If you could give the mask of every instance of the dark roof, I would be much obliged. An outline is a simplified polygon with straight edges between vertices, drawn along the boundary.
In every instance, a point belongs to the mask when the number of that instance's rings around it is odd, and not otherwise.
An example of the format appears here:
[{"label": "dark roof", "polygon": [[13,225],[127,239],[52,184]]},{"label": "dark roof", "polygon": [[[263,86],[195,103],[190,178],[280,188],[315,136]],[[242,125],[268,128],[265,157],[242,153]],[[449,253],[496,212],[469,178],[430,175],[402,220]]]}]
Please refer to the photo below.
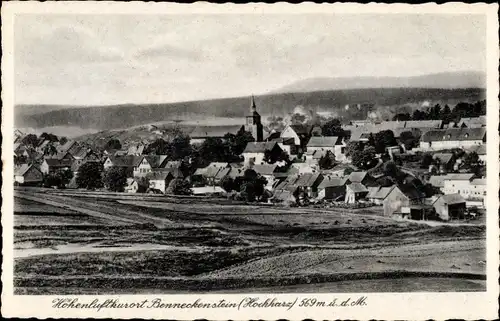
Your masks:
[{"label": "dark roof", "polygon": [[160,164],[161,157],[158,155],[147,155],[145,157],[151,166],[152,168],[156,168],[160,167],[161,163]]},{"label": "dark roof", "polygon": [[127,155],[123,155],[119,156],[109,156],[109,157],[113,164],[113,166],[120,167],[135,167],[139,165],[142,161],[144,157],[145,156]]},{"label": "dark roof", "polygon": [[406,183],[408,184],[398,184],[397,187],[402,193],[408,197],[408,199],[413,200],[425,198],[425,195],[415,187],[415,185],[411,183]]},{"label": "dark roof", "polygon": [[169,176],[173,177],[173,174],[169,171],[153,171],[148,173],[147,173],[146,177],[150,180],[166,180]]},{"label": "dark roof", "polygon": [[289,125],[289,127],[293,129],[298,135],[309,135],[312,129],[312,127],[308,125],[303,125],[298,124],[294,125]]},{"label": "dark roof", "polygon": [[412,128],[441,128],[443,121],[441,120],[416,120],[412,121],[406,121],[405,128],[411,129]]},{"label": "dark roof", "polygon": [[267,150],[271,150],[277,146],[277,142],[249,142],[245,148],[244,152],[242,153],[263,153]]},{"label": "dark roof", "polygon": [[337,136],[326,136],[322,137],[316,136],[312,136],[308,142],[307,146],[310,147],[332,147],[338,143],[339,137]]},{"label": "dark roof", "polygon": [[343,186],[346,184],[347,180],[347,178],[331,177],[327,176],[329,177],[325,177],[319,185],[318,187],[319,189],[323,189],[329,187],[336,187]]},{"label": "dark roof", "polygon": [[262,164],[260,165],[254,165],[253,168],[254,171],[262,175],[273,175],[276,170],[279,167],[275,164]]},{"label": "dark roof", "polygon": [[15,175],[18,176],[22,176],[28,172],[29,168],[30,170],[32,166],[33,167],[37,170],[40,171],[37,167],[31,164],[23,164],[19,167],[16,167],[14,171]]},{"label": "dark roof", "polygon": [[368,187],[369,194],[368,192],[367,198],[377,199],[381,199],[382,200],[386,198],[392,190],[394,187],[395,186],[390,186],[388,187]]},{"label": "dark roof", "polygon": [[433,156],[434,159],[436,159],[436,158],[440,160],[440,162],[445,164],[449,163],[452,158],[453,158],[453,154],[451,153],[435,153]]},{"label": "dark roof", "polygon": [[163,172],[168,173],[168,172],[172,174],[174,178],[184,178],[184,176],[182,172],[179,168],[155,168],[151,171],[154,172]]},{"label": "dark roof", "polygon": [[222,138],[226,133],[236,134],[244,125],[224,125],[222,126],[199,126],[195,127],[193,131],[188,135],[192,138],[199,138],[218,137]]},{"label": "dark roof", "polygon": [[46,163],[51,167],[71,167],[73,162],[72,160],[65,159],[49,158],[45,158]]},{"label": "dark roof", "polygon": [[298,180],[294,183],[298,186],[305,187],[311,187],[317,184],[319,185],[323,179],[323,175],[320,173],[306,173],[299,175]]},{"label": "dark roof", "polygon": [[450,128],[452,129],[440,130],[435,130],[429,131],[423,134],[421,139],[423,142],[442,141],[458,141],[477,140],[481,140],[485,137],[486,133],[486,128]]},{"label": "dark roof", "polygon": [[293,193],[287,190],[276,190],[273,195],[273,198],[276,199],[283,201],[285,201],[290,199],[293,197]]}]

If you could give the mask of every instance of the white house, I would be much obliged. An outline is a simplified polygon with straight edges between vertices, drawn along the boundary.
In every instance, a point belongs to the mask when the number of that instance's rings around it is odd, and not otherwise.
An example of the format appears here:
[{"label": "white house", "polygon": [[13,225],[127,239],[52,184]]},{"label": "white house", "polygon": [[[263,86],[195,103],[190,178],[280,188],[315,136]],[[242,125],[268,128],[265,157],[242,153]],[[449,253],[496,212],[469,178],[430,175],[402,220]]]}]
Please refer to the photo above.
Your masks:
[{"label": "white house", "polygon": [[36,166],[27,164],[23,164],[23,165],[19,167],[14,170],[14,179],[16,183],[21,184],[35,184],[39,183],[43,181],[43,175],[40,169],[39,170]]},{"label": "white house", "polygon": [[124,191],[128,193],[137,193],[138,189],[139,189],[139,185],[136,179],[132,178],[127,178],[126,186],[124,187]]},{"label": "white house", "polygon": [[169,184],[174,178],[171,172],[169,171],[154,171],[147,174],[146,177],[149,181],[149,188],[158,190],[162,192],[163,193],[165,193],[167,188]]},{"label": "white house", "polygon": [[330,136],[318,137],[312,136],[307,145],[307,152],[319,150],[328,151],[332,152],[335,156],[336,161],[343,162],[347,161],[345,154],[345,147],[346,145],[344,141],[341,137],[334,136]]},{"label": "white house", "polygon": [[265,152],[268,151],[273,155],[277,155],[283,151],[279,146],[277,142],[249,142],[243,152],[245,166],[250,166],[256,164],[261,164],[265,163],[264,160]]},{"label": "white house", "polygon": [[457,148],[469,148],[482,145],[486,143],[486,128],[450,128],[452,129],[440,130],[434,130],[424,133],[421,138],[420,145],[420,150],[443,150]]}]

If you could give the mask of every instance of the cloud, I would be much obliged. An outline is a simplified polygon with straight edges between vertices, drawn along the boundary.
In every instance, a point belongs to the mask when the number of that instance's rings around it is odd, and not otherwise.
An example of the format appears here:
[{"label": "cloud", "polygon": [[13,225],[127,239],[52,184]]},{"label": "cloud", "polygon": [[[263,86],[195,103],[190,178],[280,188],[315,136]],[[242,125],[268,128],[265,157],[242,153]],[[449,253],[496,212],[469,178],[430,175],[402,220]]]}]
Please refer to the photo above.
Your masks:
[{"label": "cloud", "polygon": [[163,43],[163,44],[151,46],[150,47],[138,50],[132,57],[140,59],[143,58],[171,58],[192,60],[197,61],[201,60],[203,56],[200,51],[187,49],[172,45],[171,44]]},{"label": "cloud", "polygon": [[113,47],[104,45],[94,34],[89,31],[82,28],[67,26],[61,26],[44,32],[25,34],[20,37],[16,37],[15,58],[23,64],[33,65],[48,64],[75,63],[85,63],[114,62],[122,60],[125,56],[119,50]]}]

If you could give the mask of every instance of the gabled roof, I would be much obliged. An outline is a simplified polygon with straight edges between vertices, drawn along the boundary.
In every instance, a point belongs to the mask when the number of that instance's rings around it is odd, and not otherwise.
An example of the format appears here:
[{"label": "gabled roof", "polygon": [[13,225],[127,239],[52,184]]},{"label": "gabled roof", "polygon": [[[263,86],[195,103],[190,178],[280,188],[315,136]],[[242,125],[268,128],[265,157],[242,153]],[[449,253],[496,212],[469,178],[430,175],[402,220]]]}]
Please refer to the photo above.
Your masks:
[{"label": "gabled roof", "polygon": [[259,174],[264,175],[273,175],[276,170],[279,167],[275,164],[263,164],[259,165],[259,164],[253,166],[253,170]]},{"label": "gabled roof", "polygon": [[411,129],[412,128],[441,128],[443,121],[441,120],[415,120],[411,121],[406,121],[405,128]]},{"label": "gabled roof", "polygon": [[475,175],[476,174],[470,173],[453,173],[451,174],[447,174],[445,180],[466,180],[470,181]]},{"label": "gabled roof", "polygon": [[117,167],[137,167],[142,161],[144,157],[145,156],[127,155],[122,155],[118,156],[109,156],[109,158],[114,166]]},{"label": "gabled roof", "polygon": [[348,177],[349,181],[353,183],[361,183],[365,178],[367,174],[367,172],[352,172]]},{"label": "gabled roof", "polygon": [[383,200],[387,197],[394,187],[395,186],[390,186],[388,187],[368,187],[369,194],[368,192],[367,198],[378,199]]},{"label": "gabled roof", "polygon": [[182,172],[179,168],[154,168],[153,167],[152,172],[166,172],[166,173],[170,172],[173,176],[175,178],[184,178],[184,176]]},{"label": "gabled roof", "polygon": [[307,146],[310,147],[334,147],[337,143],[339,141],[339,137],[337,136],[312,136],[308,142]]},{"label": "gabled roof", "polygon": [[429,183],[433,186],[441,188],[444,187],[444,182],[446,179],[446,175],[434,175],[429,178]]},{"label": "gabled roof", "polygon": [[410,183],[408,184],[399,184],[393,188],[393,190],[396,188],[400,190],[404,195],[408,197],[408,199],[413,200],[421,199],[425,198],[425,195],[414,186],[414,184]]},{"label": "gabled roof", "polygon": [[149,163],[152,168],[159,168],[161,164],[160,162],[161,160],[161,156],[157,155],[148,155],[144,157],[146,158],[146,159]]},{"label": "gabled roof", "polygon": [[436,199],[436,201],[440,199],[446,204],[449,205],[465,203],[465,199],[459,194],[444,194],[446,195],[442,195]]},{"label": "gabled roof", "polygon": [[351,190],[356,193],[368,192],[368,190],[363,184],[359,183],[352,183],[348,185],[347,184],[347,188]]},{"label": "gabled roof", "polygon": [[153,171],[148,173],[147,172],[146,177],[150,180],[166,180],[169,176],[173,178],[173,174],[169,171]]},{"label": "gabled roof", "polygon": [[285,201],[290,199],[293,197],[293,193],[287,190],[283,189],[281,190],[276,190],[273,195],[273,199],[277,199],[283,201]]},{"label": "gabled roof", "polygon": [[471,185],[477,185],[486,186],[487,184],[486,179],[482,179],[476,178],[478,179],[474,179],[471,181]]},{"label": "gabled roof", "polygon": [[338,187],[343,186],[346,184],[347,180],[347,178],[332,177],[328,176],[326,177],[325,177],[319,185],[318,188],[321,189],[327,188],[330,187]]},{"label": "gabled roof", "polygon": [[440,130],[435,130],[429,131],[423,134],[420,140],[424,142],[441,141],[460,141],[481,140],[485,137],[486,133],[486,128],[450,128],[452,129]]},{"label": "gabled roof", "polygon": [[263,153],[267,150],[271,150],[277,146],[279,147],[276,142],[249,142],[245,148],[246,149],[242,152],[245,153]]},{"label": "gabled roof", "polygon": [[200,138],[217,137],[221,138],[228,133],[235,134],[244,126],[242,125],[224,125],[222,126],[199,126],[195,127],[193,131],[188,135],[192,138]]},{"label": "gabled roof", "polygon": [[480,116],[478,117],[467,117],[461,118],[458,124],[457,124],[460,128],[463,124],[464,125],[470,128],[475,128],[479,127],[486,126],[486,116]]},{"label": "gabled roof", "polygon": [[19,167],[16,167],[14,171],[15,175],[18,176],[22,176],[28,172],[32,167],[39,171],[40,171],[37,167],[31,164],[23,164]]},{"label": "gabled roof", "polygon": [[306,187],[311,187],[315,185],[316,184],[320,185],[319,184],[323,178],[322,174],[320,173],[305,173],[300,175],[295,183],[297,186]]},{"label": "gabled roof", "polygon": [[222,179],[228,175],[231,170],[231,168],[227,167],[225,168],[220,168],[220,170],[216,173],[215,178],[216,179]]},{"label": "gabled roof", "polygon": [[51,167],[71,167],[73,163],[73,160],[66,159],[50,158],[45,158],[44,161]]},{"label": "gabled roof", "polygon": [[435,153],[433,156],[434,159],[439,159],[441,163],[446,164],[450,162],[454,155],[451,153]]}]

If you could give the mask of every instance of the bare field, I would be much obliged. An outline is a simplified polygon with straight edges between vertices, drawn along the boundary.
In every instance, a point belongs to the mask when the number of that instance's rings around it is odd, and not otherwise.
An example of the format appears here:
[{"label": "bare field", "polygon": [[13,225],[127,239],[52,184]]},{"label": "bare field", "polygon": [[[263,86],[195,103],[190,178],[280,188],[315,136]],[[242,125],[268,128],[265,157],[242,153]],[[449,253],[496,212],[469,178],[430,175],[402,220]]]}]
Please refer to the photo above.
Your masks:
[{"label": "bare field", "polygon": [[[199,292],[228,289],[246,291],[257,289],[300,292],[312,287],[307,283],[322,283],[321,289],[349,289],[348,284],[368,284],[366,290],[380,288],[384,282],[394,282],[394,289],[409,285],[408,291],[439,291],[447,287],[473,291],[484,290],[485,264],[485,225],[443,225],[433,226],[407,221],[397,221],[378,215],[379,209],[344,211],[340,209],[284,208],[255,205],[224,204],[215,207],[213,201],[195,200],[181,200],[170,203],[170,198],[133,201],[119,196],[92,198],[86,193],[42,191],[31,190],[17,193],[15,215],[15,285],[19,294],[56,293],[58,287],[62,293],[70,294],[67,289],[74,289],[75,293],[165,293]],[[443,280],[444,288],[429,285],[428,278]],[[370,283],[365,279],[387,279]],[[450,277],[461,280],[451,282]],[[472,278],[477,281],[465,281]]]}]

